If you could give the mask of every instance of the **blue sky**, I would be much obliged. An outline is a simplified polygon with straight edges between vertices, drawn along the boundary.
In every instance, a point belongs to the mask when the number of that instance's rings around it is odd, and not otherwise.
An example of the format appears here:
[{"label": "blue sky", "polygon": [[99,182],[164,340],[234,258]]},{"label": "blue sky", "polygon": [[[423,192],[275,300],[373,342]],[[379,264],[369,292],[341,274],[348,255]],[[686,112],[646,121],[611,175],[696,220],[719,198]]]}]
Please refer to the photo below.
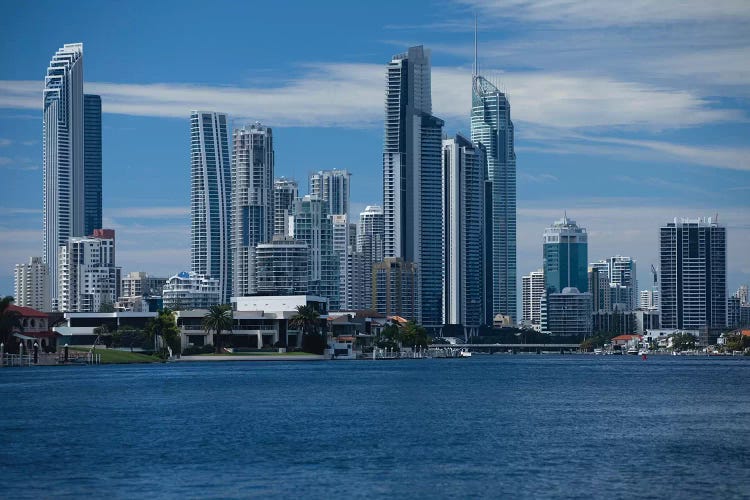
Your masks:
[{"label": "blue sky", "polygon": [[118,262],[125,272],[139,270],[166,276],[189,267],[189,110],[198,108],[228,112],[236,125],[259,120],[275,129],[276,175],[294,176],[305,186],[308,172],[324,168],[348,168],[353,174],[352,205],[358,210],[382,200],[381,167],[384,64],[411,44],[424,44],[432,50],[433,112],[446,120],[446,133],[468,132],[474,12],[479,16],[480,68],[508,92],[517,133],[519,276],[540,266],[542,229],[565,211],[590,231],[589,258],[593,260],[620,253],[638,259],[641,285],[649,283],[648,267],[658,259],[657,227],[675,217],[718,215],[729,231],[729,292],[750,280],[750,6],[745,0],[703,1],[442,0],[434,2],[199,2],[76,2],[75,8],[59,2],[4,2],[0,7],[0,171],[6,180],[0,184],[0,294],[12,293],[12,265],[41,252],[42,155],[41,148],[41,87],[49,59],[63,43],[84,42],[85,91],[103,95],[104,225],[118,230]]}]

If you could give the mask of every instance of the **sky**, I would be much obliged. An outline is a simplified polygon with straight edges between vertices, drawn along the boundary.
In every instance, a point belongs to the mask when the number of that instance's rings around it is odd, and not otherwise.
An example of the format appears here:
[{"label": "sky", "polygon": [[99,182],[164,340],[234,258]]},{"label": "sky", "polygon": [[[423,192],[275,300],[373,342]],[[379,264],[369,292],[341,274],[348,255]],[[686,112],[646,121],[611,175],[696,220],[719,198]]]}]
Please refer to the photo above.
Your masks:
[{"label": "sky", "polygon": [[193,109],[225,111],[235,127],[258,120],[274,129],[275,175],[297,178],[306,193],[309,172],[342,167],[352,172],[352,208],[357,213],[369,204],[382,204],[382,152],[385,64],[410,46],[422,44],[432,50],[433,114],[446,120],[445,134],[469,133],[474,16],[478,19],[480,71],[508,94],[516,131],[518,222],[518,277],[542,266],[542,232],[565,212],[589,231],[589,261],[619,254],[636,258],[641,289],[650,285],[650,264],[658,264],[658,228],[676,217],[717,217],[728,229],[728,292],[750,281],[750,4],[745,0],[589,0],[468,0],[349,2],[312,2],[280,0],[273,2],[74,2],[3,2],[0,6],[0,235],[0,295],[13,294],[13,265],[42,254],[42,85],[49,60],[63,43],[83,42],[85,91],[103,96],[103,225],[117,230],[117,259],[124,272],[143,271],[166,277],[189,268],[189,112]]}]

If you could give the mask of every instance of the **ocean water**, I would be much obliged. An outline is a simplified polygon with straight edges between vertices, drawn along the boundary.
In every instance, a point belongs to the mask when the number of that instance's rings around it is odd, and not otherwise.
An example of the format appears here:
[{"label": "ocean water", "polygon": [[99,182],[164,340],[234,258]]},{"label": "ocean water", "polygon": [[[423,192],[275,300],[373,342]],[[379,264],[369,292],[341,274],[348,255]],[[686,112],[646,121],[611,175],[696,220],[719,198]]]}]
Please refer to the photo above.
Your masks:
[{"label": "ocean water", "polygon": [[259,497],[308,498],[480,498],[750,498],[750,360],[734,358],[664,357],[601,357],[574,355],[496,355],[457,359],[378,361],[273,362],[18,368],[0,370],[0,498],[96,497],[125,498],[236,498]]}]

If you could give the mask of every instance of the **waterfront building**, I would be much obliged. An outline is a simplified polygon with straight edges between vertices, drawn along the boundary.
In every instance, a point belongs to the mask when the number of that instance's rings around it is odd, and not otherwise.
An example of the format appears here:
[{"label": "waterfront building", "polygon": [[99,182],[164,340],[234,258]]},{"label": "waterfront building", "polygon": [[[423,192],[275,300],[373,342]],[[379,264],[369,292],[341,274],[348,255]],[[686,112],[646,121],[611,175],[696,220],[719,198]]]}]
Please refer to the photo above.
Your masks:
[{"label": "waterfront building", "polygon": [[443,300],[443,324],[452,324],[472,328],[491,324],[492,305],[491,298],[485,295],[485,239],[485,162],[484,147],[476,145],[461,135],[442,140],[443,196],[444,243]]},{"label": "waterfront building", "polygon": [[256,290],[259,295],[303,295],[307,293],[309,276],[309,249],[306,243],[287,236],[275,235],[271,242],[258,244],[256,248],[256,271],[257,279]]},{"label": "waterfront building", "polygon": [[59,299],[59,249],[66,245],[69,238],[90,235],[93,228],[101,226],[101,106],[99,96],[83,94],[83,45],[79,43],[66,44],[55,53],[48,67],[44,83],[43,98],[43,224],[44,246],[43,262],[49,267],[51,304],[56,309]]},{"label": "waterfront building", "polygon": [[293,213],[294,201],[299,197],[298,188],[298,184],[295,180],[282,177],[274,181],[273,194],[274,218],[274,235],[290,236],[289,221]]},{"label": "waterfront building", "polygon": [[276,216],[273,191],[274,187],[274,154],[272,129],[257,123],[233,130],[232,173],[233,260],[234,296],[246,296],[256,293],[255,248],[258,244],[271,241],[274,230]]},{"label": "waterfront building", "polygon": [[57,345],[84,346],[90,347],[96,342],[98,337],[97,328],[104,328],[111,333],[122,327],[133,328],[142,332],[150,321],[158,316],[158,311],[118,311],[104,313],[100,312],[64,312],[62,324],[52,327],[53,331],[60,336],[57,340]]},{"label": "waterfront building", "polygon": [[310,175],[309,180],[309,194],[319,198],[326,204],[329,215],[349,214],[351,174],[346,170],[339,170],[335,169],[319,171]]},{"label": "waterfront building", "polygon": [[385,231],[384,256],[414,263],[419,267],[417,294],[420,298],[419,321],[429,326],[442,324],[442,281],[443,259],[441,196],[441,150],[443,121],[432,115],[430,51],[421,46],[409,47],[407,52],[393,57],[386,69],[385,108],[385,126],[383,156],[383,206]]},{"label": "waterfront building", "polygon": [[661,319],[662,328],[670,329],[685,329],[720,328],[726,326],[727,318],[726,247],[726,229],[711,218],[687,219],[675,219],[660,228],[660,261],[661,275],[660,279]]},{"label": "waterfront building", "polygon": [[339,275],[339,260],[333,249],[333,233],[332,222],[327,213],[327,204],[316,197],[308,195],[295,201],[292,228],[294,238],[306,244],[309,249],[309,266],[308,293],[312,295],[327,297],[330,310],[338,310],[340,306],[339,288],[340,284]]},{"label": "waterfront building", "polygon": [[651,330],[661,329],[660,314],[657,309],[638,309],[633,313],[635,321],[635,332],[642,335]]},{"label": "waterfront building", "polygon": [[544,277],[543,269],[539,269],[522,277],[522,309],[523,313],[522,317],[523,321],[530,325],[537,331],[541,331],[541,302],[545,294]]},{"label": "waterfront building", "polygon": [[168,279],[163,289],[163,306],[172,310],[207,309],[212,306],[224,303],[219,280],[210,276],[191,272],[181,272]]},{"label": "waterfront building", "polygon": [[59,294],[59,310],[63,312],[98,312],[104,304],[113,304],[118,296],[120,273],[115,264],[115,230],[97,229],[92,237],[71,237],[65,245],[60,247],[58,288]]},{"label": "waterfront building", "polygon": [[221,300],[226,303],[231,295],[232,277],[231,232],[230,228],[231,198],[230,158],[229,153],[227,115],[222,113],[201,111],[191,111],[191,269],[193,273],[209,276],[218,280]]},{"label": "waterfront building", "polygon": [[486,149],[487,172],[491,193],[489,197],[492,234],[491,252],[493,309],[495,314],[509,315],[515,319],[517,315],[516,285],[517,281],[516,269],[517,255],[516,245],[517,231],[516,196],[516,158],[514,146],[514,127],[511,117],[511,108],[507,96],[486,78],[478,74],[478,65],[475,59],[474,73],[472,83],[471,141],[483,145]]},{"label": "waterfront building", "polygon": [[50,279],[48,267],[43,261],[42,257],[30,257],[28,263],[16,264],[14,272],[14,304],[21,307],[27,307],[41,311],[50,311],[51,306],[50,299]]},{"label": "waterfront building", "polygon": [[398,258],[385,258],[383,262],[374,264],[372,274],[372,303],[376,311],[380,314],[387,316],[397,315],[409,320],[420,323],[419,313],[420,307],[418,267],[414,262],[408,262]]},{"label": "waterfront building", "polygon": [[33,353],[35,344],[37,344],[40,351],[46,353],[55,351],[57,344],[57,340],[60,335],[49,329],[49,314],[27,306],[20,306],[14,303],[7,305],[6,313],[16,314],[20,324],[11,326],[11,333],[6,340],[7,343],[2,347],[2,351],[6,353],[18,353],[19,349],[19,344],[23,344],[26,353]]},{"label": "waterfront building", "polygon": [[566,287],[560,292],[549,293],[546,298],[546,308],[547,332],[555,336],[590,336],[592,332],[592,305],[591,294],[587,292],[581,293],[576,287]]},{"label": "waterfront building", "polygon": [[545,286],[546,290],[551,293],[559,292],[568,287],[575,288],[583,293],[588,292],[588,282],[587,265],[588,261],[587,246],[587,234],[585,228],[579,227],[575,221],[564,216],[563,218],[554,222],[552,226],[545,229],[543,251]]}]

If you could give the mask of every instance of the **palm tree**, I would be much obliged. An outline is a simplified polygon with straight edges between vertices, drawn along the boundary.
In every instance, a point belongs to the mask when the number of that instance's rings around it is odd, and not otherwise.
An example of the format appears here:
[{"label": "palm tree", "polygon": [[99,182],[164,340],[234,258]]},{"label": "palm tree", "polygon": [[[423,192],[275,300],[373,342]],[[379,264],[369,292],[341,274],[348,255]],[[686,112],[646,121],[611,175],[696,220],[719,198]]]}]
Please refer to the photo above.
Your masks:
[{"label": "palm tree", "polygon": [[10,295],[0,299],[0,340],[4,345],[7,353],[11,348],[10,344],[11,336],[15,330],[23,331],[23,326],[21,316],[17,311],[10,309],[10,305],[14,302],[14,298]]},{"label": "palm tree", "polygon": [[290,324],[293,328],[302,330],[305,333],[317,333],[317,329],[320,319],[320,315],[315,308],[309,305],[297,306],[297,312],[290,320]]},{"label": "palm tree", "polygon": [[202,324],[204,330],[208,333],[215,331],[215,353],[221,353],[221,333],[224,331],[232,332],[233,320],[233,316],[231,306],[226,304],[214,305],[210,307],[203,319]]}]

